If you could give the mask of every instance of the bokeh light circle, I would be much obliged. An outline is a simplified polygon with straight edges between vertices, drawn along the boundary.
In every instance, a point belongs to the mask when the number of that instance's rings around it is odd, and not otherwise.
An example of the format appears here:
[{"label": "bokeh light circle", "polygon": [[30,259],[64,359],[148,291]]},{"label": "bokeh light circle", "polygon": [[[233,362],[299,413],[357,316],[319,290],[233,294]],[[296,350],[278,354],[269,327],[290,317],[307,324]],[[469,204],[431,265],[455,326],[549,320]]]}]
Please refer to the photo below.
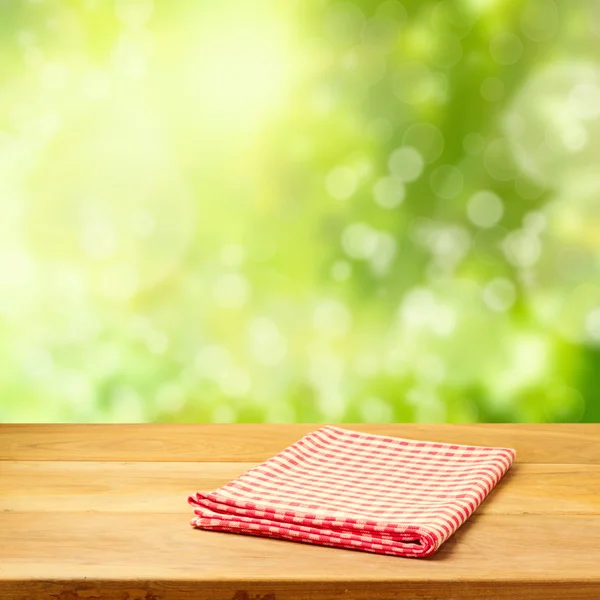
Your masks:
[{"label": "bokeh light circle", "polygon": [[482,153],[485,147],[485,138],[480,133],[472,132],[466,135],[463,140],[463,147],[465,151],[470,155],[474,156],[478,155]]},{"label": "bokeh light circle", "polygon": [[388,165],[392,174],[405,182],[410,182],[418,179],[422,172],[424,167],[424,162],[419,152],[415,149],[411,147],[400,147],[391,154],[388,160]]},{"label": "bokeh light circle", "polygon": [[421,122],[410,125],[406,130],[403,136],[402,141],[403,145],[413,147],[419,152],[425,163],[431,163],[437,160],[440,156],[444,148],[444,138],[440,130],[434,124],[427,122]]},{"label": "bokeh light circle", "polygon": [[483,291],[483,298],[486,305],[493,311],[502,312],[508,310],[514,304],[516,296],[516,292],[514,284],[510,280],[503,278],[496,278],[486,285]]},{"label": "bokeh light circle", "polygon": [[329,194],[333,197],[340,200],[344,200],[349,198],[353,195],[357,188],[358,180],[357,176],[353,169],[347,166],[338,166],[331,170],[326,177],[326,188]]},{"label": "bokeh light circle", "polygon": [[437,85],[438,81],[435,75],[425,63],[414,61],[406,61],[397,67],[394,75],[393,84],[393,91],[399,100],[410,105],[417,105],[428,102],[435,98]]},{"label": "bokeh light circle", "polygon": [[491,141],[486,147],[483,154],[485,170],[494,178],[499,181],[510,181],[516,177],[517,171],[510,145],[506,139],[502,138],[498,138]]},{"label": "bokeh light circle", "polygon": [[403,202],[406,194],[405,189],[404,180],[396,175],[383,177],[377,180],[373,187],[373,195],[376,203],[383,208],[390,209],[395,208]]},{"label": "bokeh light circle", "polygon": [[498,195],[488,190],[482,190],[472,195],[469,200],[467,206],[467,215],[472,222],[479,227],[484,228],[492,227],[498,223],[502,217],[504,210],[502,201]]},{"label": "bokeh light circle", "polygon": [[506,66],[515,64],[521,58],[523,51],[523,45],[519,37],[510,31],[500,33],[493,37],[490,42],[490,53],[492,57],[499,65]]}]

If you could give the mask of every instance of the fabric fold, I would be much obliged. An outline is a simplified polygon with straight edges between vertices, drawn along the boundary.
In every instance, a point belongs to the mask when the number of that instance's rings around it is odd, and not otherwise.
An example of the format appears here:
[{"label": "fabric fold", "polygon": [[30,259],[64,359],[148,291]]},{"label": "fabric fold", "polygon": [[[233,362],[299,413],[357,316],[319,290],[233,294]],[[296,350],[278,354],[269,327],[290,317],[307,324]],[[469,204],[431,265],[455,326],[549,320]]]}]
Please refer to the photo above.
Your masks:
[{"label": "fabric fold", "polygon": [[276,538],[406,557],[425,557],[435,552],[471,515],[512,465],[516,453],[514,449],[458,445],[396,438],[353,431],[333,426],[325,426],[302,438],[276,455],[227,484],[211,492],[198,492],[187,499],[195,511],[191,526],[202,529]]}]

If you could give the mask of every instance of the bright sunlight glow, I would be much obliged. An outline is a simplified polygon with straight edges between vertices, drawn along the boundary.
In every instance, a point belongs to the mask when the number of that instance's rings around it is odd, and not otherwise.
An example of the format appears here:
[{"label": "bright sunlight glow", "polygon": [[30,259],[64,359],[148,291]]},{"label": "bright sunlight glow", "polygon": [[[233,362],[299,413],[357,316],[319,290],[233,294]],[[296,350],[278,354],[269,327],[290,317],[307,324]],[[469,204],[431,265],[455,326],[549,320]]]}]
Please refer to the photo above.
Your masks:
[{"label": "bright sunlight glow", "polygon": [[199,49],[200,56],[192,65],[193,74],[190,82],[194,89],[192,93],[199,101],[198,109],[215,120],[214,124],[221,132],[225,129],[255,129],[273,110],[282,105],[289,87],[291,62],[290,51],[285,39],[285,33],[279,24],[258,20],[250,28],[247,23],[230,23],[223,27],[215,28],[215,34],[204,39]]}]

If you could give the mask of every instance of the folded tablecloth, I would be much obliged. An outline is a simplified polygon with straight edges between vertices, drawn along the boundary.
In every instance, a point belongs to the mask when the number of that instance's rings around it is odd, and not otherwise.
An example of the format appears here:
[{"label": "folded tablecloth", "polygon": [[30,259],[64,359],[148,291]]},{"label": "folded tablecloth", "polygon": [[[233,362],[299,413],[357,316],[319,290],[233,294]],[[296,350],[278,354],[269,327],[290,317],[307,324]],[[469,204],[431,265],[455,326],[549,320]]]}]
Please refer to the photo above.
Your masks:
[{"label": "folded tablecloth", "polygon": [[514,449],[457,445],[405,439],[362,433],[331,426],[324,426],[299,440],[278,454],[229,483],[209,493],[200,492],[188,498],[196,513],[190,525],[202,529],[270,537],[406,557],[425,557],[435,552],[477,508],[510,467],[516,454]]}]

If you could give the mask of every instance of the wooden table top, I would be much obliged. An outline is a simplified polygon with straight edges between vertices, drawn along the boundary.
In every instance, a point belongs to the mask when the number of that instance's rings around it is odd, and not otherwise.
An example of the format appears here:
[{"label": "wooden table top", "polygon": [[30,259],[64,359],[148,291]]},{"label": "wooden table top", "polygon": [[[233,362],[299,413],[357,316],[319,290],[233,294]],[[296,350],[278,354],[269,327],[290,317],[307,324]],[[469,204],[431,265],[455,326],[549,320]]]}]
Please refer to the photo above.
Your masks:
[{"label": "wooden table top", "polygon": [[0,425],[0,600],[105,600],[301,600],[502,599],[525,598],[571,600],[600,598],[600,425],[346,425],[342,427],[386,435],[464,444],[516,447],[518,461],[478,510],[436,554],[427,559],[405,559],[261,538],[195,530],[187,524],[193,512],[187,504],[187,493],[218,487],[320,426],[294,425]]}]

